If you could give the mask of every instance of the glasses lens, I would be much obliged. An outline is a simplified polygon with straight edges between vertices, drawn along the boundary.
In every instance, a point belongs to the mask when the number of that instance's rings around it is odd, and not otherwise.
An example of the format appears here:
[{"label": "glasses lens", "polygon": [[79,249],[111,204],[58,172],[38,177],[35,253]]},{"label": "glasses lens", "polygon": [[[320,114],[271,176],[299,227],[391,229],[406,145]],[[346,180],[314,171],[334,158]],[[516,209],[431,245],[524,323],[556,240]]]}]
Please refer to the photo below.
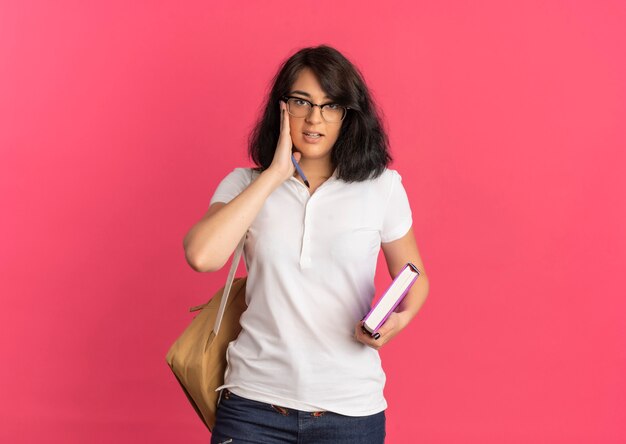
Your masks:
[{"label": "glasses lens", "polygon": [[311,107],[307,101],[299,99],[293,98],[288,99],[288,112],[295,117],[305,117],[309,114]]},{"label": "glasses lens", "polygon": [[332,104],[332,105],[323,106],[322,113],[325,119],[330,122],[338,122],[342,120],[345,114],[346,109],[341,106]]},{"label": "glasses lens", "polygon": [[[307,117],[311,111],[311,104],[306,100],[294,98],[290,98],[288,101],[288,112],[295,117]],[[346,108],[342,106],[333,104],[323,106],[322,113],[325,120],[329,122],[340,122],[344,117],[346,112]]]}]

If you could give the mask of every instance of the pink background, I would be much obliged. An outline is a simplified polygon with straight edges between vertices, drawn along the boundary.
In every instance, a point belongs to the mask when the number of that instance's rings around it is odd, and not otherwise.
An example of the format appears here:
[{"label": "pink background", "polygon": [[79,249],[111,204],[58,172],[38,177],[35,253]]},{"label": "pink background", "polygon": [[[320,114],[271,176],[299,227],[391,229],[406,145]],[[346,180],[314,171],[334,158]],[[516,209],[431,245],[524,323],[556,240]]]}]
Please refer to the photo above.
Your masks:
[{"label": "pink background", "polygon": [[[0,5],[0,284],[1,302],[0,441],[15,443],[208,443],[209,437],[165,363],[165,352],[191,319],[188,307],[204,302],[226,279],[227,266],[215,274],[197,274],[185,263],[182,236],[203,215],[218,181],[236,166],[249,166],[245,142],[278,63],[301,47],[326,43],[338,48],[360,68],[385,116],[395,161],[412,204],[415,233],[431,283],[430,297],[410,326],[380,351],[387,378],[387,443],[626,443],[626,265],[625,42],[626,7],[624,1],[519,1],[359,2],[248,2],[4,1]],[[381,290],[390,280],[381,254],[376,284]]]}]

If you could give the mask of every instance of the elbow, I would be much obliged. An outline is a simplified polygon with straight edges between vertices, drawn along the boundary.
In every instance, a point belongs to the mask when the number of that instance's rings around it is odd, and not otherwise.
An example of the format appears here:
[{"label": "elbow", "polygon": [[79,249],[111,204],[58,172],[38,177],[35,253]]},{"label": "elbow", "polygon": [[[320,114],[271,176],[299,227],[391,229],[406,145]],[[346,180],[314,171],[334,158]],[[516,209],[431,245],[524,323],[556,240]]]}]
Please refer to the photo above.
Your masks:
[{"label": "elbow", "polygon": [[186,253],[185,256],[187,262],[193,270],[201,273],[214,272],[219,270],[223,267],[224,263],[219,264],[215,261],[212,261],[210,255],[203,257],[199,257],[196,255],[191,255]]},{"label": "elbow", "polygon": [[191,231],[183,238],[183,248],[186,261],[193,270],[197,272],[203,273],[215,271],[213,266],[210,262],[206,260],[208,255],[200,251],[191,241],[190,237]]},{"label": "elbow", "polygon": [[204,264],[197,260],[186,257],[187,262],[192,269],[197,272],[204,273],[212,271],[212,270],[204,265]]}]

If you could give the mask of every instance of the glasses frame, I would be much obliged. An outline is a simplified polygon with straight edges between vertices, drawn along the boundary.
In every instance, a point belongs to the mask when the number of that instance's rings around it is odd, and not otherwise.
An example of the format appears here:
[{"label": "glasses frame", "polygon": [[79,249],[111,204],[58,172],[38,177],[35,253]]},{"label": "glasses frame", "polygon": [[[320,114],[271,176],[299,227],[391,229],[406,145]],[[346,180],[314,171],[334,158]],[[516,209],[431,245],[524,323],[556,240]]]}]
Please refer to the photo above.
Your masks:
[{"label": "glasses frame", "polygon": [[[288,113],[294,117],[299,118],[304,118],[309,116],[315,106],[319,107],[321,112],[322,118],[328,123],[338,123],[343,121],[348,114],[348,110],[353,108],[342,105],[337,104],[337,103],[317,104],[314,103],[309,100],[300,97],[284,95],[280,98],[283,99],[287,105],[287,109]],[[292,114],[289,110],[288,101],[290,99],[296,99],[301,100],[306,102],[310,105],[310,109],[309,113],[305,116],[299,117]],[[325,107],[331,105],[338,105],[346,110],[342,118],[338,121],[328,121],[325,117],[323,111]]]}]

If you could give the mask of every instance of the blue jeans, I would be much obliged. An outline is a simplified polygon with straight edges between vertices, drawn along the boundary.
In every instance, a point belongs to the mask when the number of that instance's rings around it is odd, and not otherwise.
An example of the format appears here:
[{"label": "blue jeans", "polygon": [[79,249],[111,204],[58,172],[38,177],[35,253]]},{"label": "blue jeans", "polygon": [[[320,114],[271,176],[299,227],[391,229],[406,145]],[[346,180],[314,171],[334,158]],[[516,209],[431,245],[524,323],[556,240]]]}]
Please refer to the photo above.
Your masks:
[{"label": "blue jeans", "polygon": [[371,415],[355,417],[347,416],[328,411],[316,412],[307,412],[248,399],[237,395],[224,388],[216,415],[216,422],[212,433],[211,444],[273,444],[282,443],[305,444],[383,444],[386,434],[385,427],[386,418],[384,411]]}]

